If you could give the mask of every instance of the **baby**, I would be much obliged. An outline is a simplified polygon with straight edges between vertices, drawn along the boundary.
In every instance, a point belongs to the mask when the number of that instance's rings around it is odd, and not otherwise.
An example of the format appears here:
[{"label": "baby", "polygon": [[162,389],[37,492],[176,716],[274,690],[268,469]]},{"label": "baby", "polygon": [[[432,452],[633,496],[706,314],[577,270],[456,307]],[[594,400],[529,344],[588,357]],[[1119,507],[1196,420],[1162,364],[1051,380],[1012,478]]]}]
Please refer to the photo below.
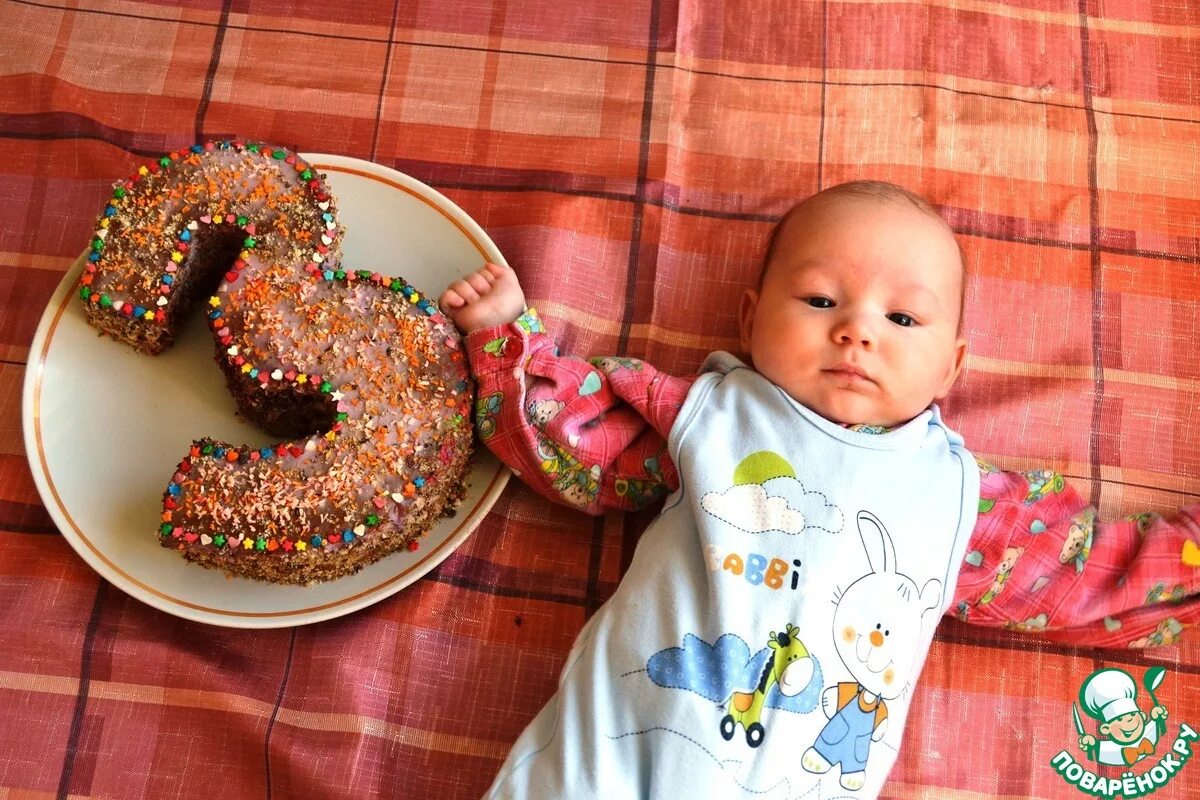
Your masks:
[{"label": "baby", "polygon": [[[774,230],[756,287],[745,291],[739,309],[741,359],[724,352],[710,354],[697,377],[669,377],[638,359],[561,357],[509,268],[491,264],[446,289],[439,306],[465,334],[478,390],[476,425],[480,437],[519,477],[547,497],[592,512],[640,507],[669,492],[662,511],[645,533],[619,589],[581,631],[564,666],[558,692],[519,738],[488,795],[495,798],[738,797],[824,797],[848,791],[867,798],[878,794],[898,751],[915,684],[940,617],[947,612],[979,624],[1038,631],[1079,644],[1143,646],[1164,623],[1179,631],[1200,619],[1200,558],[1186,522],[1145,514],[1104,525],[1061,476],[1048,471],[1002,472],[973,457],[937,409],[962,369],[967,346],[961,332],[966,262],[951,230],[925,200],[891,183],[855,182],[826,189],[793,207]],[[1155,607],[1154,586],[1182,587],[1182,602]]]}]

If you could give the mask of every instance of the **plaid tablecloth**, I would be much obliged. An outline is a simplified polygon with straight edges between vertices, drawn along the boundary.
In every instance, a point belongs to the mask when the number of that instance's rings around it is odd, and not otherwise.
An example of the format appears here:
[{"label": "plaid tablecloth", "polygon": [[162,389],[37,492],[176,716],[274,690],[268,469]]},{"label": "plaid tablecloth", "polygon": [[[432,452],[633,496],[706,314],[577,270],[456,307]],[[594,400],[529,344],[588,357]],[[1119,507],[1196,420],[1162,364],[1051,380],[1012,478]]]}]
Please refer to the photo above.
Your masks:
[{"label": "plaid tablecloth", "polygon": [[[367,610],[317,625],[252,633],[185,622],[144,605],[98,578],[55,529],[35,489],[21,436],[20,392],[36,324],[56,284],[85,244],[112,181],[151,157],[204,139],[240,137],[378,161],[427,182],[470,212],[498,244],[566,351],[643,357],[668,370],[692,372],[711,349],[735,347],[736,297],[755,272],[769,228],[795,199],[847,178],[883,178],[927,194],[957,229],[969,259],[968,369],[945,409],[974,451],[1006,468],[1057,467],[1092,496],[1103,516],[1173,508],[1200,495],[1200,7],[1195,0],[724,0],[511,0],[314,2],[0,0],[0,270],[0,783],[0,798],[478,798],[520,730],[549,697],[575,632],[613,591],[652,512],[591,519],[541,500],[514,480],[476,533],[430,576]],[[892,798],[1081,797],[1049,764],[1062,748],[1078,753],[1070,710],[1081,680],[1098,667],[1169,667],[1158,697],[1178,722],[1200,727],[1200,634],[1186,630],[1181,645],[1142,652],[1079,649],[943,621],[885,795]],[[1200,764],[1187,764],[1158,796],[1200,797]]]}]

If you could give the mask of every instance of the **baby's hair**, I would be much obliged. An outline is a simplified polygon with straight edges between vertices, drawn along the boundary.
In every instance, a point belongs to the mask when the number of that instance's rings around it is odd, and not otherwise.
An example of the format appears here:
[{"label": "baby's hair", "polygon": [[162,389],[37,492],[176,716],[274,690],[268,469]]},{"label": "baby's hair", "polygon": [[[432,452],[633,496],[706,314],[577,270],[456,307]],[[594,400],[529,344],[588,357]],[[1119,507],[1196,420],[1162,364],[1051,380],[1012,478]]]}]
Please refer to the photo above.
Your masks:
[{"label": "baby's hair", "polygon": [[950,227],[931,203],[923,197],[899,185],[883,181],[871,180],[856,180],[835,185],[813,195],[790,208],[772,230],[759,274],[756,290],[761,291],[766,272],[772,261],[781,231],[785,229],[789,221],[811,203],[843,197],[849,197],[895,203],[909,203],[923,213],[941,222],[954,241],[958,250],[962,269],[957,333],[961,334],[965,304],[965,291],[968,267],[964,251]]}]

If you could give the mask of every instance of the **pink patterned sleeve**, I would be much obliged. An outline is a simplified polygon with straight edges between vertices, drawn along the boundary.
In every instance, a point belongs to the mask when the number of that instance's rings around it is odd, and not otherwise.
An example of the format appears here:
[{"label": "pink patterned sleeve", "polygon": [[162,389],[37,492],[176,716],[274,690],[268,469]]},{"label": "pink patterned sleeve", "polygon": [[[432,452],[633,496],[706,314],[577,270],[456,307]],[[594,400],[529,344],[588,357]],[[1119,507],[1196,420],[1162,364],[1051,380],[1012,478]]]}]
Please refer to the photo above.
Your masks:
[{"label": "pink patterned sleeve", "polygon": [[678,474],[666,450],[666,439],[694,379],[668,376],[640,360],[614,357],[585,359],[559,355],[553,340],[545,331],[533,308],[514,322],[477,331],[467,337],[468,358],[477,384],[476,427],[480,439],[530,487],[552,500],[598,515],[606,509],[634,510],[679,487]]},{"label": "pink patterned sleeve", "polygon": [[980,460],[981,482],[979,517],[960,572],[953,613],[971,623],[1046,633],[1050,639],[1084,645],[1135,648],[1173,644],[1185,630],[1200,621],[1200,506],[1187,506],[1167,517],[1148,512],[1109,522],[1097,521],[1096,512],[1060,474],[1047,470],[1005,473]]}]

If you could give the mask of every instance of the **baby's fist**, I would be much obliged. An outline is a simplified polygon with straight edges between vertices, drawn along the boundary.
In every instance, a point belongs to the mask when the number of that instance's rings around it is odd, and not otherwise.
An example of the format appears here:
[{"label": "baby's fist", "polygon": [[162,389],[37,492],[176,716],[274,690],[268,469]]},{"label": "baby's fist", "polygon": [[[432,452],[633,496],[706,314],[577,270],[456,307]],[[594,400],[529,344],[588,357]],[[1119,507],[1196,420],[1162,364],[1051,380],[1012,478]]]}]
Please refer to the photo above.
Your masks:
[{"label": "baby's fist", "polygon": [[439,307],[464,335],[477,330],[514,321],[525,311],[525,300],[515,272],[510,267],[490,263],[460,280],[455,281],[443,292],[438,302]]}]

